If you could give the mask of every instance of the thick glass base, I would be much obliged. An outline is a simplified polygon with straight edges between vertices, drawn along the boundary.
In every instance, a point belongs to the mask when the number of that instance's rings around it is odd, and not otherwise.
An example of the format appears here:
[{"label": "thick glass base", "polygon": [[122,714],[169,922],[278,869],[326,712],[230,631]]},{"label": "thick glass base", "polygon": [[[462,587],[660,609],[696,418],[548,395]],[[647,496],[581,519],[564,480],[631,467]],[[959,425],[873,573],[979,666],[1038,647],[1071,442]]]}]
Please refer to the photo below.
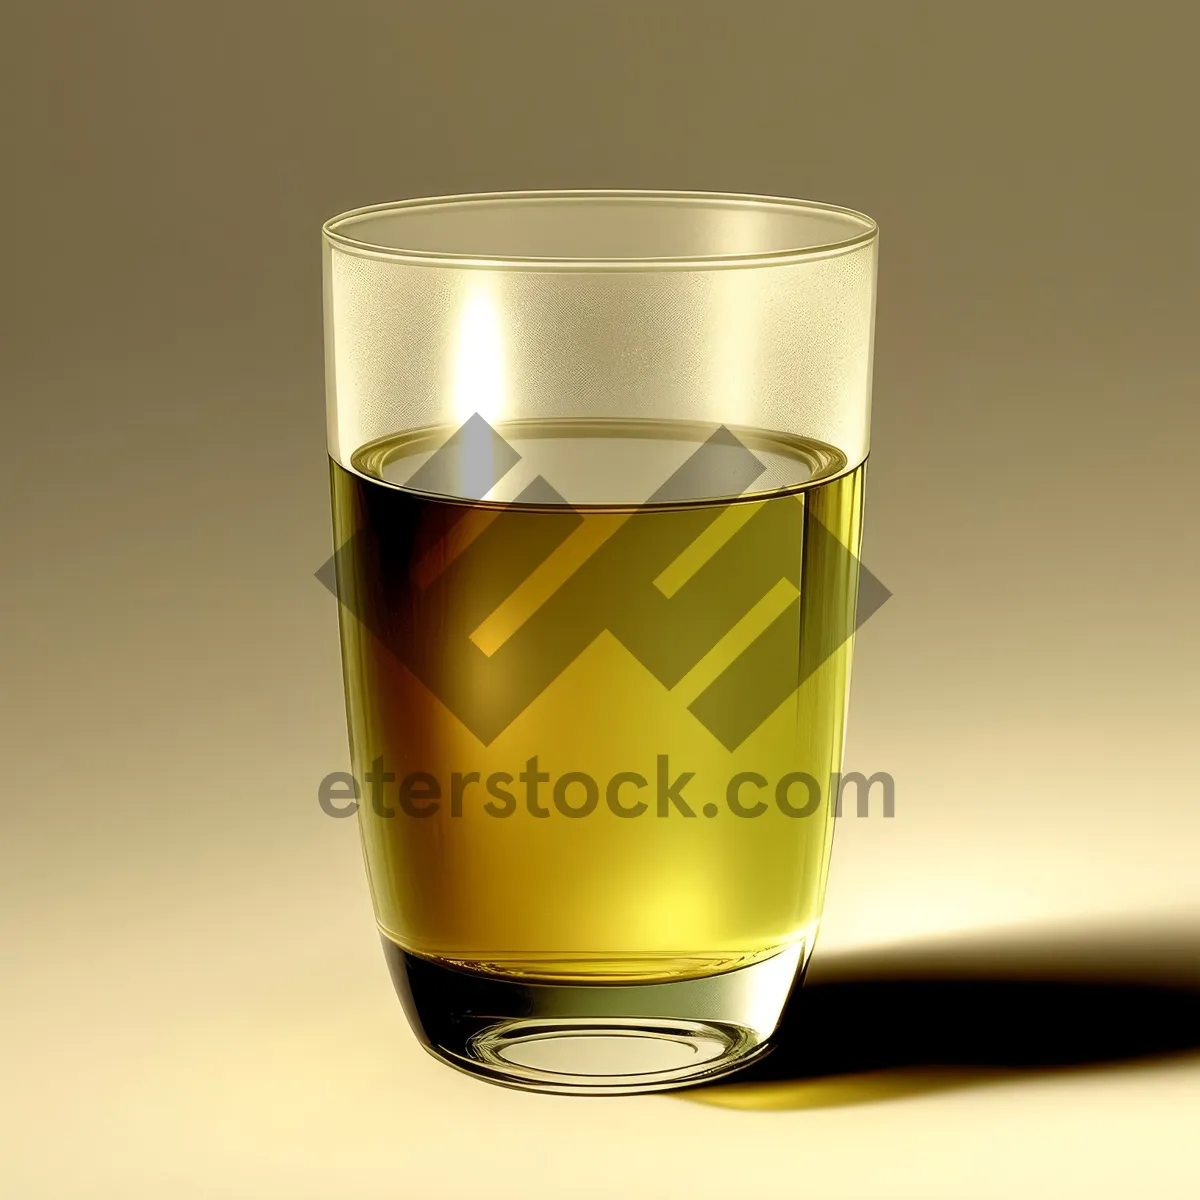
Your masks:
[{"label": "thick glass base", "polygon": [[796,943],[772,957],[749,966],[709,977],[649,983],[562,983],[524,980],[469,971],[410,954],[385,937],[384,949],[393,980],[412,1027],[428,1051],[449,1065],[497,1084],[540,1092],[600,1095],[656,1091],[707,1081],[735,1071],[766,1053],[786,1001],[805,967],[812,939]]}]

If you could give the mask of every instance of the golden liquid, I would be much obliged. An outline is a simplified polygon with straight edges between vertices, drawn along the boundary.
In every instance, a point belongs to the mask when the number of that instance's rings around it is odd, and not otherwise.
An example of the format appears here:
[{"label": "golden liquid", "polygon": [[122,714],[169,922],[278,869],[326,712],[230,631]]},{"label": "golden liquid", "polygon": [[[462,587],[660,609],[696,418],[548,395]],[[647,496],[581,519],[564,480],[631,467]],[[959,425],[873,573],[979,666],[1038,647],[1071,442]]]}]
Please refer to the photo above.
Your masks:
[{"label": "golden liquid", "polygon": [[[344,669],[353,770],[363,787],[358,819],[376,915],[383,934],[411,953],[478,970],[550,980],[643,981],[707,975],[757,961],[816,934],[833,826],[829,780],[840,769],[858,573],[864,468],[848,469],[838,452],[816,442],[738,431],[746,446],[787,467],[809,482],[782,490],[640,508],[630,503],[570,508],[433,497],[397,486],[406,457],[428,450],[445,432],[382,439],[353,456],[354,472],[331,463]],[[549,482],[556,461],[581,480],[588,462],[611,466],[603,448],[638,441],[646,470],[704,438],[688,425],[561,423],[527,424],[524,446],[538,439]],[[823,787],[816,810],[801,818],[780,811],[774,791],[781,776],[804,771]],[[752,772],[768,784],[744,783],[735,797],[755,816],[733,812],[727,786],[738,772]],[[660,771],[669,783],[690,772],[679,794],[692,816],[658,795]],[[608,786],[621,773],[617,805],[647,805],[636,817],[619,815],[608,802]],[[375,784],[384,815],[375,811],[367,776],[376,762],[396,780]],[[812,793],[799,784],[786,793],[794,811],[811,806]],[[582,817],[567,814],[593,800],[580,772],[595,781],[595,807]],[[536,756],[539,780],[531,811],[527,763]]]}]

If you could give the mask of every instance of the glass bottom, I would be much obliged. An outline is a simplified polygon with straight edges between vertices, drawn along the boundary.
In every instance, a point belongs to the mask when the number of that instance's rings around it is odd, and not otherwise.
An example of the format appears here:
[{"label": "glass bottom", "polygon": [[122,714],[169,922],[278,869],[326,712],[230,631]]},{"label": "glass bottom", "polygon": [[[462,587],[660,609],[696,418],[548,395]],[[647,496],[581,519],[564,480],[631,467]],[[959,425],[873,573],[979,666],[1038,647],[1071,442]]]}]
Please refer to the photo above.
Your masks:
[{"label": "glass bottom", "polygon": [[807,962],[812,938],[797,942],[771,958],[716,976],[650,983],[562,983],[513,979],[468,971],[411,954],[384,937],[385,956],[408,1020],[425,1048],[444,1063],[490,1082],[519,1089],[565,1094],[614,1095],[664,1090],[712,1080],[737,1070],[766,1054],[782,1011]]}]

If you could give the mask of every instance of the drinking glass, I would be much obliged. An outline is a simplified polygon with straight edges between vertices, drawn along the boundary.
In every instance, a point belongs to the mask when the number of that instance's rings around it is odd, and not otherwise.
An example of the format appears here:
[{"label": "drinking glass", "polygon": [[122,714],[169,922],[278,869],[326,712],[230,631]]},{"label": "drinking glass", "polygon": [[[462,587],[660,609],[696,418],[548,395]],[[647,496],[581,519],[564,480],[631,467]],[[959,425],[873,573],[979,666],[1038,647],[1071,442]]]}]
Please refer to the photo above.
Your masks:
[{"label": "drinking glass", "polygon": [[357,811],[367,875],[387,961],[415,1035],[440,1060],[493,1082],[545,1092],[643,1092],[718,1077],[762,1055],[809,958],[820,919],[839,783],[855,614],[871,383],[876,257],[875,223],[848,209],[798,200],[710,193],[581,191],[474,195],[405,201],[347,212],[323,228],[328,432],[335,544],[328,577],[338,596],[352,769],[338,793],[337,812]]}]

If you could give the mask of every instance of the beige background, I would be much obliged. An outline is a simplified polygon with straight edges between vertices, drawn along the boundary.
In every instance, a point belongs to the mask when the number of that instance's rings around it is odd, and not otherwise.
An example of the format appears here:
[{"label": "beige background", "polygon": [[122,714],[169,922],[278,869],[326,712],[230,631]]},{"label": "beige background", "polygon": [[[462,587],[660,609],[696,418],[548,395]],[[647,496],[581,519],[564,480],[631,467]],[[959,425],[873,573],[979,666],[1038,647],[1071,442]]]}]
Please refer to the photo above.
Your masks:
[{"label": "beige background", "polygon": [[1081,1071],[1015,1071],[997,1032],[1052,1045],[1037,1008],[935,991],[942,1026],[959,1014],[989,1072],[936,1073],[903,1039],[931,1010],[879,1003],[871,1028],[900,1077],[762,1080],[685,1096],[583,1101],[509,1093],[462,1078],[423,1055],[404,1025],[375,941],[354,827],[319,813],[315,783],[347,762],[333,601],[311,575],[330,550],[323,440],[318,225],[335,211],[408,195],[525,187],[676,187],[796,194],[865,209],[882,225],[875,429],[865,560],[896,594],[860,637],[847,766],[896,776],[896,818],[841,823],[814,978],[911,976],[915,943],[933,945],[952,974],[970,948],[982,975],[1185,976],[1200,964],[1197,774],[1200,644],[1195,631],[1200,246],[1195,15],[1184,4],[620,2],[52,3],[7,5],[3,43],[3,362],[3,761],[0,1172],[12,1197],[809,1196],[823,1197],[1196,1196],[1200,1072],[1194,1052],[1122,1066],[1105,1030],[1168,1029],[1170,1048],[1194,1050],[1200,1037],[1143,989],[1132,1011],[1083,986],[1076,1008],[1099,1028]]}]

